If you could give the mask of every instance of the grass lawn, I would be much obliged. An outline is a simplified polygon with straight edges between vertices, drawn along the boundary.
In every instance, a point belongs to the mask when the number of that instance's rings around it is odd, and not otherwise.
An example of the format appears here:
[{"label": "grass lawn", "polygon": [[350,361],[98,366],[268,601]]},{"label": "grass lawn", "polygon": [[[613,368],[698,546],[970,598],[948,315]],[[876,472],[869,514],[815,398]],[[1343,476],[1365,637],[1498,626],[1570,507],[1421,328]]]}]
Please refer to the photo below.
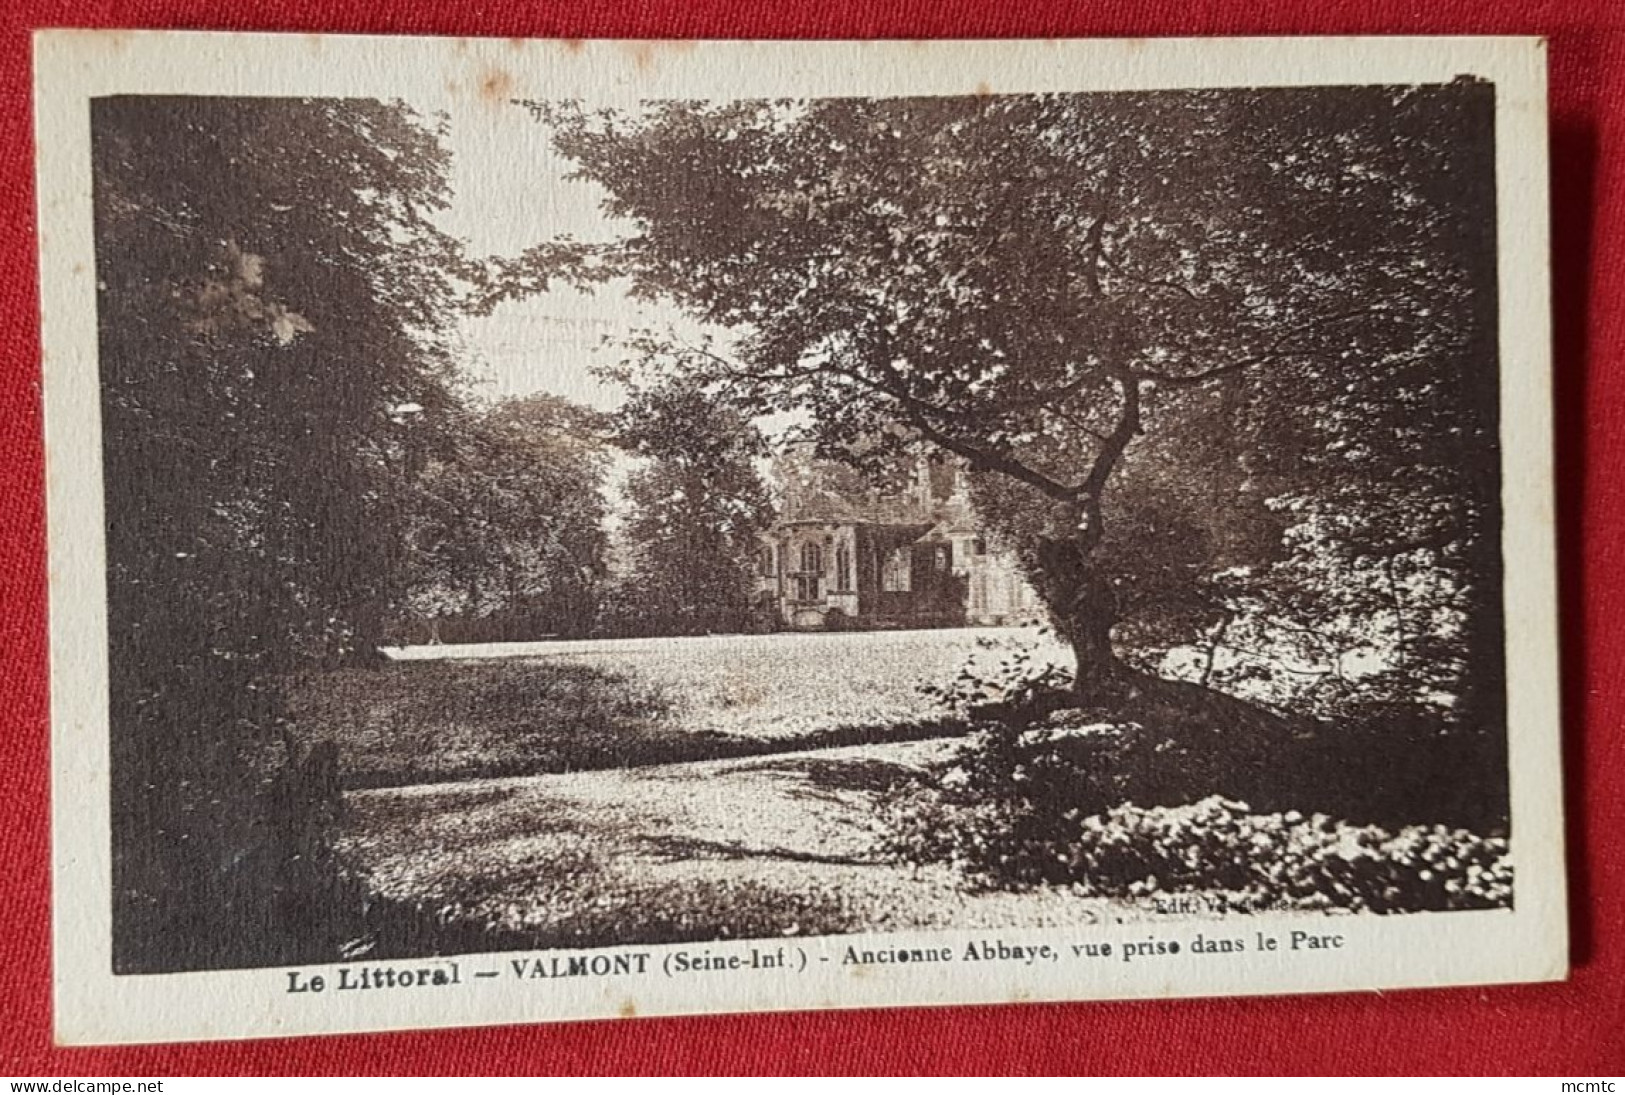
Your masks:
[{"label": "grass lawn", "polygon": [[925,777],[925,766],[947,759],[956,744],[942,738],[716,761],[353,792],[339,846],[390,915],[376,915],[358,947],[379,958],[462,952],[960,928],[1007,929],[1097,924],[1129,914],[1122,905],[1063,889],[1016,893],[972,887],[947,864],[901,862],[884,848],[887,826],[883,805],[889,785]]},{"label": "grass lawn", "polygon": [[971,656],[996,657],[977,643],[1033,641],[1034,633],[1014,630],[958,629],[934,631],[703,637],[525,646],[520,655],[444,659],[425,649],[376,669],[347,669],[308,675],[291,683],[292,714],[305,740],[337,742],[345,785],[361,788],[650,765],[929,737],[952,732],[919,686],[948,681]]}]

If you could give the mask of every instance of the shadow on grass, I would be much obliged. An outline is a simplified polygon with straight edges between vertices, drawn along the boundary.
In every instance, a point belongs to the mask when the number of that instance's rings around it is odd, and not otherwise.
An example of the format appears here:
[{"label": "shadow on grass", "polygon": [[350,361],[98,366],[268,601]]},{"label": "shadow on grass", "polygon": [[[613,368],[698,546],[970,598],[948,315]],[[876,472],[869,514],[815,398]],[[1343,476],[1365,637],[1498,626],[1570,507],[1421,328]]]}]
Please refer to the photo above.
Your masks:
[{"label": "shadow on grass", "polygon": [[878,859],[817,853],[778,847],[752,847],[733,841],[716,841],[690,837],[647,836],[640,839],[640,844],[673,861],[688,861],[702,859],[725,861],[757,860],[859,866],[882,862]]},{"label": "shadow on grass", "polygon": [[365,918],[366,934],[348,946],[348,953],[334,960],[418,958],[492,952],[580,949],[842,934],[869,930],[870,926],[837,892],[789,892],[748,880],[690,879],[647,894],[630,893],[609,904],[587,904],[556,924],[535,928],[515,928],[464,917],[445,918],[423,905],[373,898]]},{"label": "shadow on grass", "polygon": [[[930,778],[930,774],[918,767],[893,761],[868,758],[847,757],[836,760],[814,757],[795,757],[770,761],[750,766],[751,771],[778,772],[801,777],[812,791],[828,793],[885,793],[900,784],[914,784]],[[967,728],[958,724],[932,723],[933,733],[928,737],[963,735]],[[890,738],[893,742],[907,739]]]},{"label": "shadow on grass", "polygon": [[[837,934],[873,928],[873,911],[865,912],[844,891],[845,869],[885,867],[877,858],[817,844],[781,847],[771,840],[663,832],[633,806],[615,802],[602,808],[511,785],[448,783],[357,799],[342,852],[357,882],[372,893],[346,948],[355,957],[385,957],[772,938],[805,933]],[[839,769],[850,763],[868,773],[855,784],[890,784],[906,773],[920,779],[921,770],[854,759],[831,763],[814,756],[759,761],[746,767],[763,771],[763,785],[784,775],[795,786],[843,782]],[[621,860],[628,855],[639,863],[685,865],[677,869],[627,870]]]},{"label": "shadow on grass", "polygon": [[933,720],[882,725],[847,725],[817,729],[791,736],[761,738],[682,729],[671,698],[654,685],[592,666],[551,661],[394,663],[374,669],[344,669],[290,680],[291,713],[307,741],[332,741],[340,752],[342,785],[351,790],[763,756],[796,751],[919,740],[964,733],[963,724]]}]

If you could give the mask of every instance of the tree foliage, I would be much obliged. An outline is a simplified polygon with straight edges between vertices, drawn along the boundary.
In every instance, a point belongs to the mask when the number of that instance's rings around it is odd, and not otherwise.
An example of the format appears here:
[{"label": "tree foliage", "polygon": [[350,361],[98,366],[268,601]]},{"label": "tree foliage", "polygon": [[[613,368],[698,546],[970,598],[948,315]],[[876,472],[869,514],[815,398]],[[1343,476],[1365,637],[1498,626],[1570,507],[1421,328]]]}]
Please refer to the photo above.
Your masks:
[{"label": "tree foliage", "polygon": [[583,635],[593,626],[606,569],[604,482],[608,465],[603,416],[555,396],[535,395],[505,400],[489,408],[464,412],[455,430],[413,457],[416,463],[414,505],[406,537],[410,573],[401,628],[408,636],[469,641],[529,640],[556,635]]},{"label": "tree foliage", "polygon": [[661,634],[747,630],[753,625],[752,598],[753,569],[761,534],[772,519],[768,491],[754,462],[767,452],[763,436],[746,417],[695,381],[679,378],[651,386],[635,386],[614,419],[615,437],[626,451],[644,462],[629,475],[625,492],[630,509],[623,530],[631,566],[620,587],[621,628]]},{"label": "tree foliage", "polygon": [[433,126],[402,106],[367,100],[118,97],[95,100],[92,115],[99,347],[105,480],[115,836],[116,956],[125,969],[228,964],[256,943],[286,956],[311,943],[298,894],[315,867],[300,836],[270,830],[305,810],[295,774],[312,759],[278,751],[279,676],[303,666],[356,657],[374,646],[401,578],[402,436],[391,409],[414,404],[429,422],[444,420],[456,402],[446,338],[459,255],[430,219],[447,202],[446,157]]}]

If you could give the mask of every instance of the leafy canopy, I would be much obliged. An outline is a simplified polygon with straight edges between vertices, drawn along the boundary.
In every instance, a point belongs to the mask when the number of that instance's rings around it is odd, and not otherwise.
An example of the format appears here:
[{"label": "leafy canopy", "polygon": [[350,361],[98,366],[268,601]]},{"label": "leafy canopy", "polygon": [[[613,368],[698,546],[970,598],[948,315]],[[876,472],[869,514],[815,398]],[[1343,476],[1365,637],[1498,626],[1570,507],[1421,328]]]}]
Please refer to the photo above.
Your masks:
[{"label": "leafy canopy", "polygon": [[[587,112],[571,104],[535,107],[584,176],[606,187],[605,212],[637,226],[630,238],[608,250],[563,242],[540,247],[508,268],[508,285],[521,292],[553,277],[633,276],[638,292],[674,300],[702,319],[743,334],[736,360],[711,359],[706,369],[757,410],[809,410],[826,450],[869,451],[900,422],[912,433],[1058,500],[1098,496],[1135,435],[1176,412],[1181,394],[1254,372],[1304,405],[1318,404],[1353,371],[1378,382],[1423,357],[1448,354],[1459,335],[1477,224],[1459,214],[1462,192],[1483,187],[1451,126],[1465,98],[1457,88],[1343,88],[793,102],[661,103],[639,112]],[[1275,423],[1241,423],[1257,441]]]}]

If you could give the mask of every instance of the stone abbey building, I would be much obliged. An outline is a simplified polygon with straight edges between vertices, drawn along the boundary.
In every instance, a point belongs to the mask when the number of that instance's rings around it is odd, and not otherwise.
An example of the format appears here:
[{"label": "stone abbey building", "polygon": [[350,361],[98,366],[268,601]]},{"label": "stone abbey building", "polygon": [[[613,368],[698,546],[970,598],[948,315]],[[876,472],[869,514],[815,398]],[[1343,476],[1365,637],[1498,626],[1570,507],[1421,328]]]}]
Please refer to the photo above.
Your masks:
[{"label": "stone abbey building", "polygon": [[800,455],[779,462],[775,469],[782,500],[779,518],[762,538],[757,567],[757,596],[783,626],[800,629],[863,629],[1027,624],[1041,619],[1040,605],[1009,552],[996,549],[979,526],[958,466],[919,460],[907,487],[889,496],[854,486],[854,476],[843,477],[822,463]]}]

